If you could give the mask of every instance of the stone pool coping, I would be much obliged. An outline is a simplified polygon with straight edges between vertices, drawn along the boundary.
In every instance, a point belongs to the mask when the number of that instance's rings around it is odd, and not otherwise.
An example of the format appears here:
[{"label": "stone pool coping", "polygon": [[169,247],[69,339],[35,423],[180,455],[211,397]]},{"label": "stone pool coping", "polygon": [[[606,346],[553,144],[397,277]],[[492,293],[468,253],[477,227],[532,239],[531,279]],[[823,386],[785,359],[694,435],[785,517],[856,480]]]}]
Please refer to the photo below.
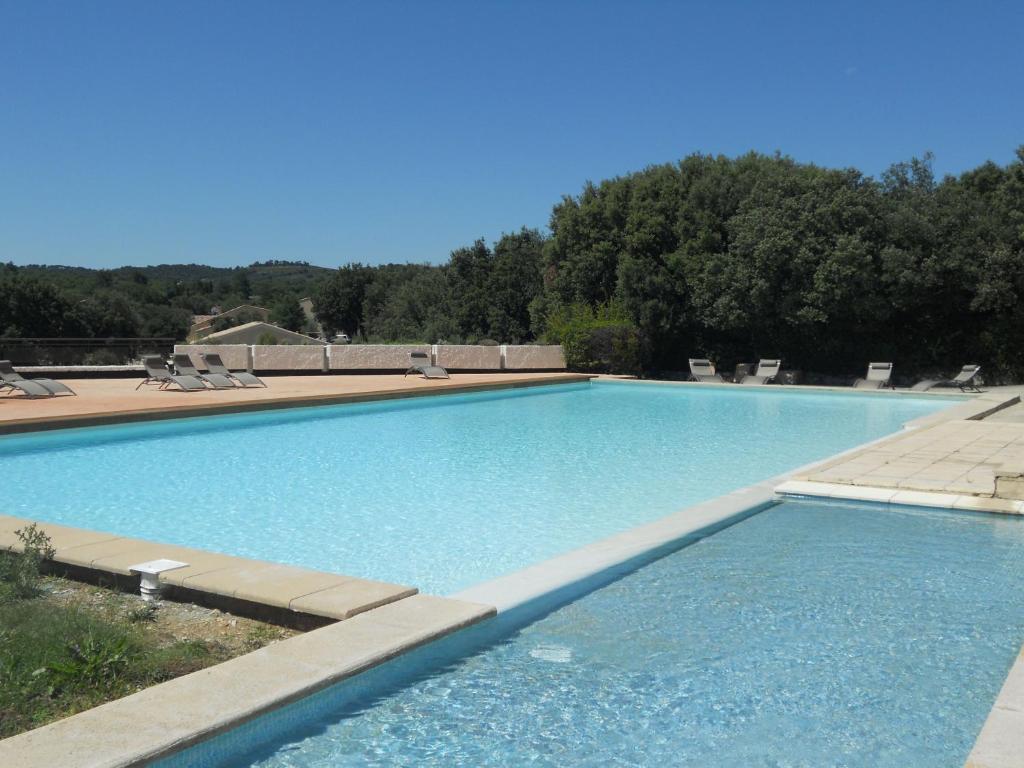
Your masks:
[{"label": "stone pool coping", "polygon": [[[15,767],[45,764],[68,766],[138,766],[186,748],[444,635],[497,614],[542,609],[546,601],[568,599],[566,592],[594,587],[597,580],[610,580],[692,540],[696,540],[760,510],[776,499],[775,487],[793,475],[837,458],[833,456],[744,488],[510,574],[470,588],[448,598],[413,595],[235,659],[0,742],[0,764]],[[140,727],[138,712],[159,713],[152,723]],[[862,451],[863,444],[836,456]],[[891,439],[890,435],[867,445]]]},{"label": "stone pool coping", "polygon": [[0,741],[0,764],[7,768],[37,768],[44,765],[65,768],[119,768],[146,765],[239,726],[267,712],[314,693],[419,646],[494,615],[494,607],[438,597],[417,594],[344,621],[281,641],[228,661],[152,687],[51,724]]},{"label": "stone pool coping", "polygon": [[[115,379],[76,382],[80,396],[37,399],[0,396],[0,435],[19,434],[29,432],[281,409],[285,408],[366,402],[440,395],[451,395],[572,383],[584,383],[596,377],[588,374],[560,373],[494,373],[480,374],[452,374],[450,379],[425,379],[392,375],[346,377],[329,374],[271,379],[268,389],[256,387],[188,392],[147,388],[136,391],[131,380]],[[43,409],[57,409],[52,414]]]},{"label": "stone pool coping", "polygon": [[1020,768],[1024,763],[1024,646],[1012,667],[965,764],[965,768]]},{"label": "stone pool coping", "polygon": [[[417,593],[417,588],[228,555],[210,551],[120,536],[110,533],[35,521],[51,539],[56,552],[51,562],[56,571],[66,570],[89,581],[135,586],[139,578],[129,570],[131,566],[161,558],[185,562],[188,566],[163,572],[158,577],[160,583],[194,602],[224,608],[245,614],[282,619],[287,623],[309,626],[344,619]],[[0,515],[0,551],[20,551],[21,546],[14,531],[35,522],[29,519]]]}]

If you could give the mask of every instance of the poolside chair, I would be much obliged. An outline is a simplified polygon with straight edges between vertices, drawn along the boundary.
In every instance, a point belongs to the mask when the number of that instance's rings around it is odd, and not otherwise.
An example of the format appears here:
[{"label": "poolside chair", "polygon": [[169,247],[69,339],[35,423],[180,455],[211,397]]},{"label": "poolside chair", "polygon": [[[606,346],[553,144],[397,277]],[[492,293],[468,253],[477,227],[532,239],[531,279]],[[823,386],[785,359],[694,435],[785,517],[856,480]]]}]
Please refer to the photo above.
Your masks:
[{"label": "poolside chair", "polygon": [[26,379],[16,372],[9,360],[0,360],[0,390],[8,388],[12,391],[7,394],[12,394],[16,389],[30,396],[53,396],[57,394],[65,394],[76,395],[74,391],[62,383],[48,378],[42,378]]},{"label": "poolside chair", "polygon": [[745,385],[765,385],[770,383],[778,376],[781,366],[781,359],[761,359],[754,373],[744,377],[741,383]]},{"label": "poolside chair", "polygon": [[431,364],[429,355],[423,352],[410,352],[410,366],[406,371],[403,378],[410,373],[419,373],[428,379],[442,378],[446,379],[450,378],[447,372],[443,367]]},{"label": "poolside chair", "polygon": [[689,365],[692,381],[708,383],[724,383],[722,376],[716,372],[714,364],[710,361],[706,359],[691,359],[689,361]]},{"label": "poolside chair", "polygon": [[941,380],[924,380],[914,385],[911,389],[914,391],[926,391],[937,386],[956,386],[962,391],[981,392],[974,381],[981,369],[981,365],[971,364],[962,366],[961,370],[953,379]]},{"label": "poolside chair", "polygon": [[868,365],[867,373],[865,378],[858,378],[854,383],[854,388],[871,389],[880,389],[886,387],[892,387],[891,380],[893,368],[893,363],[889,362],[873,362]]},{"label": "poolside chair", "polygon": [[216,373],[209,373],[203,374],[198,371],[193,364],[189,355],[182,353],[177,353],[173,355],[173,364],[177,375],[194,377],[209,384],[217,389],[235,388],[234,382],[227,376]]},{"label": "poolside chair", "polygon": [[232,371],[227,368],[222,361],[218,353],[199,353],[207,369],[211,374],[215,374],[227,377],[236,381],[243,387],[252,386],[258,386],[267,387],[263,381],[253,374],[245,371]]},{"label": "poolside chair", "polygon": [[147,375],[145,379],[136,386],[137,391],[142,385],[157,384],[159,389],[165,389],[171,384],[175,384],[183,390],[190,391],[206,390],[205,382],[197,377],[172,374],[167,370],[161,356],[144,356],[143,362]]}]

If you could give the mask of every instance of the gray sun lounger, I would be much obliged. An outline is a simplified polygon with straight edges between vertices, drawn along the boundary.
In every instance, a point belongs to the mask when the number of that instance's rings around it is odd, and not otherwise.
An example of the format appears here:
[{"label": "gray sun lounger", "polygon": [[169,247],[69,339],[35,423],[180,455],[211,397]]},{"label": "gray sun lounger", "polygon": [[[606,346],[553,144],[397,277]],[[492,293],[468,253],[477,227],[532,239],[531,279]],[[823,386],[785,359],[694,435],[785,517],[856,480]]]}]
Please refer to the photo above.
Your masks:
[{"label": "gray sun lounger", "polygon": [[744,377],[741,383],[744,385],[763,385],[768,384],[774,380],[778,375],[781,367],[781,360],[777,359],[761,359],[755,372]]},{"label": "gray sun lounger", "polygon": [[912,391],[926,391],[937,386],[956,386],[962,391],[981,392],[974,381],[981,369],[981,365],[971,364],[962,366],[961,370],[953,379],[943,380],[924,380],[916,384],[912,387]]},{"label": "gray sun lounger", "polygon": [[193,376],[171,374],[166,368],[161,356],[146,356],[142,360],[148,376],[136,386],[137,391],[142,385],[157,384],[159,389],[166,389],[170,384],[175,384],[183,390],[190,391],[198,391],[207,389],[203,380]]},{"label": "gray sun lounger", "polygon": [[60,382],[47,378],[25,379],[21,374],[17,373],[9,360],[0,360],[0,390],[10,388],[11,393],[17,389],[30,396],[53,396],[59,394],[76,394],[72,389]]},{"label": "gray sun lounger", "polygon": [[858,378],[854,383],[854,388],[869,389],[879,389],[892,386],[891,379],[893,368],[893,363],[889,362],[873,362],[868,365],[867,373],[865,378]]},{"label": "gray sun lounger", "polygon": [[430,356],[423,352],[410,352],[410,367],[405,371],[405,377],[410,373],[420,373],[426,378],[430,379],[437,378],[450,378],[447,372],[443,367],[430,364]]},{"label": "gray sun lounger", "polygon": [[182,353],[177,353],[173,355],[173,364],[177,375],[194,377],[208,383],[215,388],[222,389],[235,388],[235,384],[228,376],[216,373],[200,373],[193,364],[189,355]]},{"label": "gray sun lounger", "polygon": [[231,371],[226,367],[218,354],[214,353],[200,353],[200,357],[202,358],[209,373],[227,377],[236,381],[244,387],[249,386],[258,386],[267,387],[263,381],[253,374],[245,371]]},{"label": "gray sun lounger", "polygon": [[724,383],[722,376],[716,372],[714,364],[710,361],[706,359],[691,359],[689,361],[689,365],[691,376],[691,380],[699,382],[710,383]]}]

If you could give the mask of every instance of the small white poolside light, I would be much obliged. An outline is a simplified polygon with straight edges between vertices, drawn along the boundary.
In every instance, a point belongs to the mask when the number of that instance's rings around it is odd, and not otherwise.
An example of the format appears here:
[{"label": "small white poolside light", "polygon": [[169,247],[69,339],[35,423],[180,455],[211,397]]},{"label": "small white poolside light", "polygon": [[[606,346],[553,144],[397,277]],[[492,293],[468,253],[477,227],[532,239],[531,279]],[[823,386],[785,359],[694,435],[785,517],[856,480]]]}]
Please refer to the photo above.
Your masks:
[{"label": "small white poolside light", "polygon": [[129,572],[140,574],[140,592],[143,600],[150,601],[158,600],[161,592],[161,585],[158,578],[160,573],[188,566],[188,563],[167,559],[158,559],[134,565],[129,567]]}]

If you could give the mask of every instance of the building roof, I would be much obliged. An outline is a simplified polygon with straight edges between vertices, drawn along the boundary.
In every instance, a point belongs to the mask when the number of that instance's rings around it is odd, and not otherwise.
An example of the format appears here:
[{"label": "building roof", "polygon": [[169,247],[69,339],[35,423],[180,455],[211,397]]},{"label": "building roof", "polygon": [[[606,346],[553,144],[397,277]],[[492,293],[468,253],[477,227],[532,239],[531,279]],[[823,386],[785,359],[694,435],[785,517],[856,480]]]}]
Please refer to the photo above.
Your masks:
[{"label": "building roof", "polygon": [[279,342],[286,342],[296,344],[324,344],[320,340],[261,321],[253,321],[204,336],[203,343],[256,343],[248,340],[266,333],[272,334]]}]

